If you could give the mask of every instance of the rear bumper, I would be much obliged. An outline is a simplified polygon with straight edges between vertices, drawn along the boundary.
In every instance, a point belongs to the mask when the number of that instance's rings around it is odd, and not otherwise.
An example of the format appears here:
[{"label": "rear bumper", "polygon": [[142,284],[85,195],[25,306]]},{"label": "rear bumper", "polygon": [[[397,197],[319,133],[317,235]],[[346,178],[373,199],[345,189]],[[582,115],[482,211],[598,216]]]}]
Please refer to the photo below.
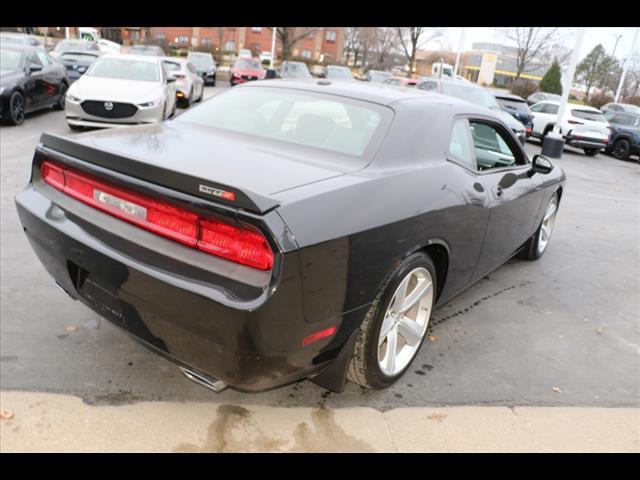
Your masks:
[{"label": "rear bumper", "polygon": [[565,140],[566,144],[574,147],[583,148],[597,148],[601,149],[607,147],[608,143],[608,140],[601,139],[588,137],[584,137],[570,134],[570,135],[565,136]]},{"label": "rear bumper", "polygon": [[[105,218],[105,225],[89,223],[76,211],[70,210],[47,191],[48,186],[40,183],[37,191],[32,185],[16,196],[17,210],[26,235],[36,254],[54,281],[71,296],[134,336],[148,347],[184,367],[219,379],[227,385],[246,391],[259,391],[279,386],[320,373],[339,355],[351,332],[341,332],[342,316],[311,323],[305,322],[300,292],[300,271],[296,252],[287,253],[291,258],[282,262],[281,282],[266,288],[254,285],[243,285],[192,265],[175,265],[175,260],[145,249],[144,243],[113,232]],[[338,325],[338,333],[333,337],[302,347],[302,337],[333,325]],[[209,294],[213,288],[220,292]]]}]

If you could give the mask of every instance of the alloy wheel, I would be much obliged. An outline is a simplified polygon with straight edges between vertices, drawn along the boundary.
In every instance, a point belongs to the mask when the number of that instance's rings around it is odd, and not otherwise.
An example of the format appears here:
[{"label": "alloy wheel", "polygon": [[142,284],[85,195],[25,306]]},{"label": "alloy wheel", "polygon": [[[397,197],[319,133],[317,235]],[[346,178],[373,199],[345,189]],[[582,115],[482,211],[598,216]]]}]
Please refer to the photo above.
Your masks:
[{"label": "alloy wheel", "polygon": [[24,119],[24,97],[20,94],[15,94],[11,99],[10,110],[12,119],[14,124],[18,125],[22,123]]},{"label": "alloy wheel", "polygon": [[378,341],[378,365],[382,373],[388,376],[393,376],[404,370],[416,354],[426,332],[431,313],[434,293],[433,288],[433,280],[429,271],[423,267],[418,267],[407,274],[398,286],[384,316],[380,330]]},{"label": "alloy wheel", "polygon": [[553,229],[557,212],[557,198],[554,196],[550,202],[544,215],[539,234],[538,241],[538,252],[541,254],[546,248],[549,242]]},{"label": "alloy wheel", "polygon": [[630,144],[626,139],[621,139],[616,142],[614,146],[613,153],[614,157],[618,159],[625,159],[629,156]]}]

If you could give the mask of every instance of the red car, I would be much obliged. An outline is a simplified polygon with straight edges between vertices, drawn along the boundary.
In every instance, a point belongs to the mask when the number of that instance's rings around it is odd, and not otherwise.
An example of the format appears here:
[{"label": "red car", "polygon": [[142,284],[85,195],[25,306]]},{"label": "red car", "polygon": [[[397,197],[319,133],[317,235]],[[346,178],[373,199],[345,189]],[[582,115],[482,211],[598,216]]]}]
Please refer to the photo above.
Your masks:
[{"label": "red car", "polygon": [[231,70],[230,84],[233,86],[250,81],[265,79],[266,72],[262,67],[260,61],[255,58],[248,58],[238,58]]},{"label": "red car", "polygon": [[412,78],[400,77],[394,76],[384,81],[383,83],[388,84],[399,86],[407,87],[408,86],[414,86],[418,83],[416,78]]}]

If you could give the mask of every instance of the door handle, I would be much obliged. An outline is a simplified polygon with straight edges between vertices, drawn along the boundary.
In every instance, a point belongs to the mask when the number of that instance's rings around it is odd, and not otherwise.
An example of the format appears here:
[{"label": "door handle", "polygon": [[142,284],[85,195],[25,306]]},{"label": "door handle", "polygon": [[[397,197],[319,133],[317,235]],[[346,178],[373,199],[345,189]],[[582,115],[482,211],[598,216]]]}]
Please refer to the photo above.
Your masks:
[{"label": "door handle", "polygon": [[503,188],[499,185],[495,186],[494,186],[492,190],[496,198],[502,198],[502,197],[504,193]]}]

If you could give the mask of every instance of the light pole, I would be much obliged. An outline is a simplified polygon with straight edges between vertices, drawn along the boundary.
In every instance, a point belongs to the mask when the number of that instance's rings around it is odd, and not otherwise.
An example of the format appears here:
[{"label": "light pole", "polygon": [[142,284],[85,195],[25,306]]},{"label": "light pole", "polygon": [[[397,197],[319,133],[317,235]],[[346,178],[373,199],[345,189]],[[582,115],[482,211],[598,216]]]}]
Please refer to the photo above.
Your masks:
[{"label": "light pole", "polygon": [[277,27],[272,27],[272,39],[271,52],[270,65],[270,69],[273,69],[274,65],[275,57],[276,35]]},{"label": "light pole", "polygon": [[[618,43],[620,39],[623,35],[621,34],[615,34],[616,39],[613,50],[612,54],[612,58],[615,59],[615,53],[617,46]],[[605,92],[608,90],[608,81],[610,74],[610,69],[607,69],[607,73],[604,80],[603,85]]]},{"label": "light pole", "polygon": [[614,102],[618,103],[620,95],[625,79],[629,64],[630,57],[631,57],[634,51],[636,42],[640,31],[640,28],[637,28],[635,32],[629,52],[624,62],[623,70],[617,89],[615,96]]},{"label": "light pole", "polygon": [[563,117],[573,81],[575,71],[581,47],[585,32],[585,28],[577,28],[576,40],[563,86],[563,91],[555,124],[552,131],[544,137],[541,154],[555,158],[561,158],[564,145],[564,141],[560,129],[560,122]]},{"label": "light pole", "polygon": [[466,33],[466,29],[462,28],[459,46],[458,51],[456,58],[456,61],[453,74],[453,79],[455,79],[456,78],[460,62],[461,54],[463,50]]}]

